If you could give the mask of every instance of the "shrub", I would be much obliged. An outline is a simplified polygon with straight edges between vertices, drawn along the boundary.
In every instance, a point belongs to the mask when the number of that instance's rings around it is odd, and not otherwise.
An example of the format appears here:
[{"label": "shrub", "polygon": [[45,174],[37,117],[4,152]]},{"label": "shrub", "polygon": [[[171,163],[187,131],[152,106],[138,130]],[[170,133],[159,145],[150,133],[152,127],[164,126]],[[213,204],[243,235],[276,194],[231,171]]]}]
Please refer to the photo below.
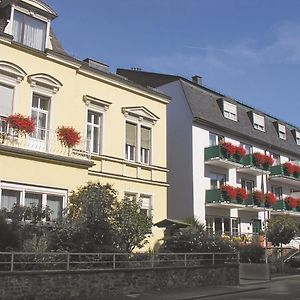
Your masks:
[{"label": "shrub", "polygon": [[240,262],[245,263],[259,263],[263,261],[265,256],[265,254],[264,247],[263,249],[260,245],[252,243],[253,244],[241,244],[239,245],[240,257]]}]

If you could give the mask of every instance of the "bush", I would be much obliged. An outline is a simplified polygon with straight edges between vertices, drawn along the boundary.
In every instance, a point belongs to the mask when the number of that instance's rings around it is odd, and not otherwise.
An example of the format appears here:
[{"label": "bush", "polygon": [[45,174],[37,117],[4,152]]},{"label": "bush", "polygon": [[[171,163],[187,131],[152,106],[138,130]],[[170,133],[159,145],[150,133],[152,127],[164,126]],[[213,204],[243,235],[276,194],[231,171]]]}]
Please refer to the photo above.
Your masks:
[{"label": "bush", "polygon": [[260,263],[264,261],[265,255],[265,250],[259,245],[255,244],[251,243],[253,244],[240,244],[238,247],[238,248],[240,252],[240,262],[245,263]]}]

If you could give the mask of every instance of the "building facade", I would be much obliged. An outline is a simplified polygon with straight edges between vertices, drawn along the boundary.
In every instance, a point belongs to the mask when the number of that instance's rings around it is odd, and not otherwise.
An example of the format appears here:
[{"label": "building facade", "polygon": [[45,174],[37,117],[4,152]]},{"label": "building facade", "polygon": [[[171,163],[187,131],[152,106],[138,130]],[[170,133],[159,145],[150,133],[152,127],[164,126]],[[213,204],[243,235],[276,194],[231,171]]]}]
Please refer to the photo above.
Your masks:
[{"label": "building facade", "polygon": [[177,76],[130,70],[118,69],[117,73],[143,85],[156,88],[172,98],[168,107],[168,132],[167,136],[168,154],[169,181],[170,185],[168,192],[168,217],[175,219],[184,219],[188,217],[195,217],[205,224],[209,232],[234,236],[243,235],[251,239],[264,229],[265,220],[275,215],[290,215],[300,225],[300,179],[299,175],[300,145],[300,129],[281,120],[277,119],[202,85],[201,77],[195,76],[190,80]]},{"label": "building facade", "polygon": [[[10,209],[16,203],[23,205],[34,203],[50,207],[53,212],[50,218],[55,219],[61,215],[61,209],[67,205],[69,192],[91,181],[98,181],[104,184],[109,182],[119,193],[120,199],[126,196],[140,198],[142,202],[141,212],[153,216],[154,223],[166,218],[167,199],[166,138],[166,107],[170,99],[163,94],[128,81],[120,76],[110,73],[107,65],[90,59],[82,61],[75,59],[66,53],[52,31],[51,24],[57,16],[56,12],[42,1],[34,0],[1,0],[0,5],[0,176],[0,207]],[[34,132],[28,135],[16,134],[7,122],[7,117],[16,114],[32,117],[35,124]],[[74,147],[67,148],[57,139],[57,128],[62,126],[72,127],[81,134],[81,142]],[[153,227],[153,235],[155,239],[162,237],[162,230]]]}]

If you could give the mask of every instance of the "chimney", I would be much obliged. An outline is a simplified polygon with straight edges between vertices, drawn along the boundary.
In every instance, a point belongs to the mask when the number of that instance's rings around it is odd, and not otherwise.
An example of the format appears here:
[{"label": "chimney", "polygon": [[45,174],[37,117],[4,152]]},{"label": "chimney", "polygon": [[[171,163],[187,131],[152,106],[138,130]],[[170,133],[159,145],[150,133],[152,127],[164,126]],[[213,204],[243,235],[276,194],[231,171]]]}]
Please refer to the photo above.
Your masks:
[{"label": "chimney", "polygon": [[194,75],[192,78],[193,83],[200,85],[202,85],[202,77],[197,75]]},{"label": "chimney", "polygon": [[85,58],[87,59],[84,59],[84,63],[85,61],[89,66],[90,67],[95,69],[98,70],[109,73],[109,66],[101,62],[99,62],[89,58]]}]

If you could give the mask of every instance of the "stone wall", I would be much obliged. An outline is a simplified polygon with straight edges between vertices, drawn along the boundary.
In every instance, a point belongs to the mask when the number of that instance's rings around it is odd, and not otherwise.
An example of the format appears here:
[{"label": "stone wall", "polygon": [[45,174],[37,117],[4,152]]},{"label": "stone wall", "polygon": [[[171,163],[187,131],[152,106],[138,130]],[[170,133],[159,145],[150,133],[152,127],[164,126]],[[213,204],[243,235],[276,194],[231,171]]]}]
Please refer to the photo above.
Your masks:
[{"label": "stone wall", "polygon": [[146,269],[136,269],[97,271],[68,271],[28,272],[0,273],[0,300],[36,300],[40,299],[47,300],[66,300],[101,299],[101,296],[114,295],[120,295],[128,293],[137,293],[147,290],[186,287],[228,285],[237,285],[239,282],[238,265],[232,264],[227,265],[195,267],[184,268],[184,267]]}]

